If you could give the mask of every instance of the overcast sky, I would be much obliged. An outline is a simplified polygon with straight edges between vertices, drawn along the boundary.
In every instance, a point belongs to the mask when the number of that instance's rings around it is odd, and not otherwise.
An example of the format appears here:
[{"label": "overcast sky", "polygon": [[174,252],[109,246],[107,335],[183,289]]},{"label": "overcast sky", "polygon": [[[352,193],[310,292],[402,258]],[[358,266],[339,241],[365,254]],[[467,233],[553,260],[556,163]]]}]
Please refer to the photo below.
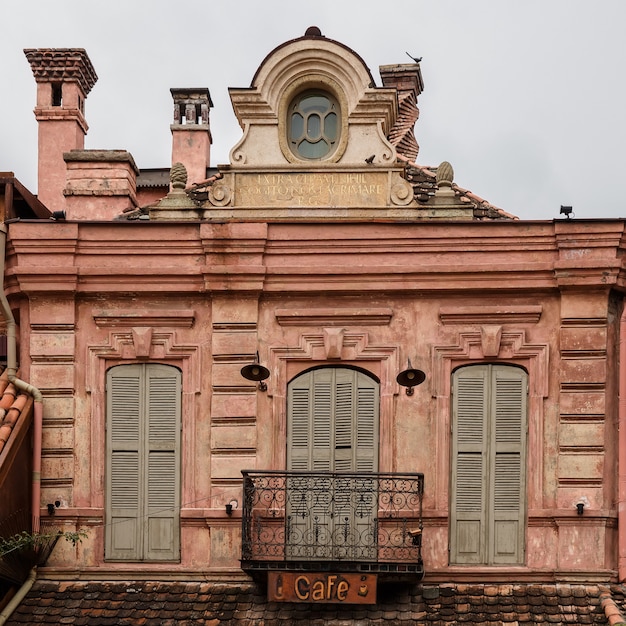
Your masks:
[{"label": "overcast sky", "polygon": [[265,55],[284,41],[301,36],[309,25],[318,25],[324,35],[350,46],[366,63],[380,86],[379,65],[411,62],[405,52],[420,57],[425,89],[419,101],[420,117],[416,125],[420,164],[436,165],[445,159],[453,164],[457,183],[522,219],[559,219],[559,205],[573,205],[575,218],[626,217],[622,192],[626,166],[626,0],[351,0],[317,0],[312,3],[275,0],[2,0],[2,35],[0,39],[0,171],[11,171],[31,190],[36,191],[37,126],[34,118],[35,82],[22,49],[44,47],[85,47],[99,79],[86,101],[86,115],[90,128],[85,145],[88,149],[129,149],[140,168],[169,167],[171,152],[172,87],[208,87],[211,94],[212,166],[228,162],[229,151],[242,135],[228,97],[228,87],[247,87]]}]

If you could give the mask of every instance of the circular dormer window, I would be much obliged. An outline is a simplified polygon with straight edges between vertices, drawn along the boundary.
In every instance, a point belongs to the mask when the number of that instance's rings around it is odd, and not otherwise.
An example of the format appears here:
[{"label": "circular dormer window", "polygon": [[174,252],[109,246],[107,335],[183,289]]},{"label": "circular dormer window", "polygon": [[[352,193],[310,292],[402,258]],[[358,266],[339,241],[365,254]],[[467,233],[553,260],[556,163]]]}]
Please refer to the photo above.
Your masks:
[{"label": "circular dormer window", "polygon": [[291,150],[296,157],[309,160],[322,160],[332,155],[337,148],[341,128],[340,107],[335,98],[326,92],[318,90],[309,90],[298,95],[290,104],[288,115],[288,141]]}]

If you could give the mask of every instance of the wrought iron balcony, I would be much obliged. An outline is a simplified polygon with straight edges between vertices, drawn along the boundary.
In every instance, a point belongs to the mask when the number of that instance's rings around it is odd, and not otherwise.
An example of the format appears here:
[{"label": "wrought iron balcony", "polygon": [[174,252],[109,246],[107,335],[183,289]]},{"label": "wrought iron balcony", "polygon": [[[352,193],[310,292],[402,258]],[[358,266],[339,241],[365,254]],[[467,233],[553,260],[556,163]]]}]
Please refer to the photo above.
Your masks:
[{"label": "wrought iron balcony", "polygon": [[267,570],[334,571],[424,575],[421,553],[423,474],[286,472],[282,471],[243,471],[242,548],[242,569],[251,572]]}]

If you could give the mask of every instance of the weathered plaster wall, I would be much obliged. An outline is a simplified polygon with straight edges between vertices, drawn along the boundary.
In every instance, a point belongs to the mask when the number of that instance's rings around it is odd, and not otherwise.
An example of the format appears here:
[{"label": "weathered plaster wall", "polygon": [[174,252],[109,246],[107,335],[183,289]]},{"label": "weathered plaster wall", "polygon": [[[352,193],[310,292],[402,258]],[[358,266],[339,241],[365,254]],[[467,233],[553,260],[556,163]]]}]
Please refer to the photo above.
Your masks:
[{"label": "weathered plaster wall", "polygon": [[[622,221],[593,222],[388,224],[384,223],[15,223],[10,225],[9,294],[19,314],[21,370],[44,394],[43,502],[62,501],[56,517],[70,528],[88,527],[90,536],[76,550],[64,545],[50,561],[57,571],[173,576],[181,575],[239,576],[240,517],[225,515],[224,504],[234,498],[241,501],[241,469],[285,468],[286,384],[297,373],[320,363],[354,364],[373,373],[381,380],[380,471],[425,472],[424,555],[427,576],[433,579],[556,577],[604,578],[615,568],[616,338],[619,309],[611,290],[617,288]],[[509,569],[449,568],[447,527],[450,456],[450,374],[457,366],[476,362],[503,362],[521,365],[529,372],[528,497],[527,566]],[[103,564],[104,472],[104,374],[112,364],[155,361],[177,365],[183,373],[182,559],[180,565]],[[238,372],[257,351],[271,372],[267,393],[260,392]],[[408,360],[427,373],[427,381],[409,398],[394,380]],[[585,515],[577,516],[575,503],[585,497]]]}]

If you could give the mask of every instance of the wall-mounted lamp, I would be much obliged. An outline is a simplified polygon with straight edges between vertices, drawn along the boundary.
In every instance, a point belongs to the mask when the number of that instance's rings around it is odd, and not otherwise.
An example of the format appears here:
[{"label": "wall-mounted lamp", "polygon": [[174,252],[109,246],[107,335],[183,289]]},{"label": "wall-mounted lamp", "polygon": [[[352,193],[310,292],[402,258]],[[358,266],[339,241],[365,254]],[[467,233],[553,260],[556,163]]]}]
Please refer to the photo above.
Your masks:
[{"label": "wall-mounted lamp", "polygon": [[267,391],[267,385],[264,381],[271,375],[268,369],[259,363],[259,354],[257,350],[256,355],[256,360],[251,364],[244,366],[241,370],[241,374],[245,379],[259,382],[259,391]]},{"label": "wall-mounted lamp", "polygon": [[567,206],[561,205],[560,208],[560,214],[561,214],[565,215],[567,219],[571,219],[571,215],[573,211],[573,207],[571,206]]},{"label": "wall-mounted lamp", "polygon": [[586,505],[582,502],[578,502],[576,505],[577,513],[579,515],[583,515],[584,511],[584,506]]},{"label": "wall-mounted lamp", "polygon": [[233,511],[233,510],[237,509],[238,505],[238,501],[234,499],[225,505],[225,508],[227,515],[231,516]]},{"label": "wall-mounted lamp", "polygon": [[56,508],[59,508],[61,503],[58,500],[53,503],[48,503],[47,506],[48,515],[54,515],[55,513]]},{"label": "wall-mounted lamp", "polygon": [[411,362],[409,357],[408,362],[408,368],[397,375],[396,380],[400,385],[406,387],[406,394],[410,396],[414,393],[413,387],[414,387],[422,383],[426,377],[425,373],[421,370],[412,368]]},{"label": "wall-mounted lamp", "polygon": [[55,221],[64,221],[66,218],[66,212],[63,210],[55,210],[57,211],[52,211],[51,215],[51,219]]}]

